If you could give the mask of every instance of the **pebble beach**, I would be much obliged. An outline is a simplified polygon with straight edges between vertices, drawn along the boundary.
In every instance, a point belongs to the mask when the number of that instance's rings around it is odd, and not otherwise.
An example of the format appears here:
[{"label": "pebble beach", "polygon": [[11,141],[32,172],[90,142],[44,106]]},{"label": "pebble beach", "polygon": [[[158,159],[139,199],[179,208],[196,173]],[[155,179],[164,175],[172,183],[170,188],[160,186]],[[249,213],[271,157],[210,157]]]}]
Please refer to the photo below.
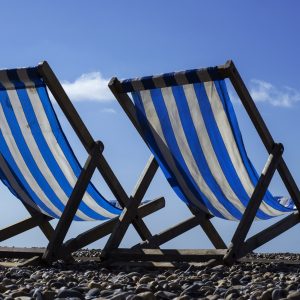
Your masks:
[{"label": "pebble beach", "polygon": [[123,265],[112,267],[100,265],[98,261],[87,261],[82,258],[86,256],[97,256],[95,252],[87,251],[77,252],[77,264],[67,264],[61,261],[56,262],[49,266],[38,265],[34,266],[12,267],[0,267],[0,299],[18,299],[22,300],[33,299],[91,299],[138,300],[143,299],[147,300],[158,299],[207,299],[211,300],[218,299],[300,299],[300,255],[286,254],[254,254],[245,261],[229,266],[214,264],[210,266],[206,264],[194,265],[183,263],[177,267],[169,268],[164,267],[156,268]]}]

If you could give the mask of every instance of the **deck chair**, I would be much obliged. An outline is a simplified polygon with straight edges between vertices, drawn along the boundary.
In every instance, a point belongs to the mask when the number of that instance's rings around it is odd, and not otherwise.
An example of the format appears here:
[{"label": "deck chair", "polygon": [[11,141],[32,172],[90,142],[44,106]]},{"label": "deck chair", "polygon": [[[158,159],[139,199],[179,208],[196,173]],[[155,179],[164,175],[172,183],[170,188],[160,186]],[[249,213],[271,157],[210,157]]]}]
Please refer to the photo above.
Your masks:
[{"label": "deck chair", "polygon": [[[191,218],[155,236],[134,248],[138,249],[158,246],[196,226],[200,225],[216,249],[212,251],[165,251],[165,253],[150,250],[146,251],[136,251],[136,257],[147,252],[151,257],[161,259],[163,253],[174,259],[176,254],[181,254],[183,260],[193,260],[197,259],[220,257],[229,264],[242,257],[292,227],[299,222],[300,196],[299,190],[282,156],[283,144],[275,143],[238,72],[233,62],[229,61],[224,65],[203,69],[199,69],[120,81],[114,77],[108,85],[131,121],[154,155],[149,160],[155,160],[162,170],[168,181],[181,200],[185,202],[193,214]],[[227,91],[225,79],[230,80],[269,154],[266,164],[259,176],[247,155],[232,104]],[[210,221],[212,217],[238,221],[239,223],[228,248]],[[269,219],[290,212],[290,214],[270,227],[245,240],[253,221]],[[291,197],[274,197],[267,189],[276,169],[278,172]],[[129,253],[124,250],[121,254],[125,256]]]},{"label": "deck chair", "polygon": [[[152,237],[142,218],[163,207],[165,199],[161,198],[140,205],[157,167],[154,163],[147,165],[131,196],[128,196],[110,167],[103,155],[104,147],[102,143],[93,139],[47,62],[43,62],[36,67],[5,70],[0,70],[0,177],[5,186],[22,202],[30,214],[30,218],[8,227],[0,230],[0,242],[38,226],[49,241],[46,249],[34,248],[18,248],[0,247],[0,257],[10,257],[29,258],[33,256],[42,257],[44,261],[49,262],[59,258],[69,259],[71,253],[111,233],[119,223],[126,222],[133,225],[143,241]],[[79,163],[61,127],[54,110],[46,87],[48,87],[72,127],[88,153],[88,157],[83,168]],[[65,242],[66,235],[73,220],[77,221],[94,220],[108,220],[99,225]],[[97,168],[116,199],[115,203],[107,201],[90,181]],[[53,228],[48,221],[55,218],[59,219],[57,226]],[[130,211],[130,217],[123,218],[124,211]]]}]

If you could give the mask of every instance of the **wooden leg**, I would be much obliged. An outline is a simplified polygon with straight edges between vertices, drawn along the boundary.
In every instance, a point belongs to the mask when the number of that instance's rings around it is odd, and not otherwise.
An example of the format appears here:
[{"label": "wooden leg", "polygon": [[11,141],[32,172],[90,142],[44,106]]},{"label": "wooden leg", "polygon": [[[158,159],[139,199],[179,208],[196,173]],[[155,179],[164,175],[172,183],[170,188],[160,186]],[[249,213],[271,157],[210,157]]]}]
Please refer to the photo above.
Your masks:
[{"label": "wooden leg", "polygon": [[280,160],[281,156],[283,152],[283,146],[280,144],[275,144],[272,152],[269,157],[249,202],[244,213],[242,218],[236,230],[227,254],[224,258],[226,263],[230,264],[239,256],[238,253],[241,248],[241,246],[245,239],[247,235],[252,224],[258,209],[261,203],[272,178]]},{"label": "wooden leg", "polygon": [[210,215],[205,213],[201,210],[195,207],[189,206],[190,211],[198,218],[198,221],[200,226],[216,249],[227,249],[227,247],[225,243],[213,225],[210,220],[213,216]]},{"label": "wooden leg", "polygon": [[124,209],[113,231],[102,252],[102,257],[105,257],[110,250],[117,248],[120,244],[130,224],[134,224],[133,225],[143,240],[147,240],[152,237],[151,233],[144,223],[141,218],[136,218],[137,214],[137,210],[157,170],[158,166],[156,161],[153,156],[151,156],[136,186],[128,204]]},{"label": "wooden leg", "polygon": [[[124,208],[129,205],[130,200],[126,193],[119,182],[114,173],[111,169],[109,165],[106,161],[103,156],[97,163],[97,167],[113,193],[123,209]],[[135,200],[138,206],[152,179],[158,167],[157,163],[153,157],[151,157],[148,162],[142,174],[140,182],[138,185],[139,188],[136,188],[137,194]],[[146,240],[151,235],[149,231],[143,221],[137,218],[133,218],[132,223],[134,227],[142,239],[142,240]],[[142,198],[136,198],[140,196]],[[140,200],[139,204],[137,202]]]},{"label": "wooden leg", "polygon": [[81,201],[87,187],[96,167],[96,160],[98,159],[100,152],[98,145],[95,145],[93,153],[89,156],[81,173],[77,181],[75,186],[56,227],[53,235],[51,239],[43,256],[43,260],[47,261],[49,262],[55,258],[55,252],[59,252],[61,246],[67,233]]},{"label": "wooden leg", "polygon": [[[54,233],[54,230],[49,221],[53,219],[49,217],[49,220],[44,222],[42,222],[37,225],[41,230],[48,240],[50,240]],[[48,217],[38,211],[38,209],[35,209],[26,203],[23,202],[23,204],[29,213],[33,218],[46,217],[46,218]]]}]

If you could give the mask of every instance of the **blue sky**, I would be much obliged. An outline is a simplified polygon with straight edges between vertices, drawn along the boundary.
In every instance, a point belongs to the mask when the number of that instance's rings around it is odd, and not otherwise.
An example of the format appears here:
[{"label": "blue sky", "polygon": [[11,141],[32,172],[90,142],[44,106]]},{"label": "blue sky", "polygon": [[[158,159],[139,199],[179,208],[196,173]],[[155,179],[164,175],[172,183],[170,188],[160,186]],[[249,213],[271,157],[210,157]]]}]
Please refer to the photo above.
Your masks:
[{"label": "blue sky", "polygon": [[[113,76],[127,78],[185,69],[223,64],[228,59],[233,59],[257,103],[259,109],[275,139],[285,144],[285,158],[296,180],[300,184],[299,121],[300,105],[299,62],[300,44],[298,36],[300,23],[298,15],[300,4],[296,1],[257,1],[179,1],[173,0],[129,1],[35,1],[6,1],[1,4],[1,28],[0,69],[34,65],[43,60],[47,60],[63,84],[95,139],[103,141],[105,145],[105,156],[128,192],[132,189],[150,153],[106,87],[108,80]],[[147,195],[148,199],[164,195],[168,204],[165,209],[148,218],[148,223],[154,233],[189,216],[189,212],[169,187],[163,176],[159,171]],[[236,110],[249,154],[258,171],[263,167],[267,155],[242,107],[233,94]],[[25,217],[26,213],[18,201],[1,185],[0,190],[0,202],[3,209],[0,220],[1,227]],[[260,249],[263,251],[300,251],[299,226]],[[168,247],[194,248],[211,246],[198,227],[187,234],[169,243]],[[45,245],[45,239],[36,230],[5,242],[0,245]],[[79,159],[83,162],[87,156],[61,113],[57,110],[65,131],[75,149]],[[215,224],[228,242],[236,224],[216,219]],[[287,193],[276,177],[271,188],[274,194],[282,195]],[[112,196],[100,177],[96,175],[95,182],[108,198]],[[70,236],[95,224],[77,224],[72,225]],[[131,229],[124,242],[126,247],[139,239]],[[256,224],[251,232],[255,232],[273,221]],[[104,240],[92,245],[96,247],[103,246]]]}]

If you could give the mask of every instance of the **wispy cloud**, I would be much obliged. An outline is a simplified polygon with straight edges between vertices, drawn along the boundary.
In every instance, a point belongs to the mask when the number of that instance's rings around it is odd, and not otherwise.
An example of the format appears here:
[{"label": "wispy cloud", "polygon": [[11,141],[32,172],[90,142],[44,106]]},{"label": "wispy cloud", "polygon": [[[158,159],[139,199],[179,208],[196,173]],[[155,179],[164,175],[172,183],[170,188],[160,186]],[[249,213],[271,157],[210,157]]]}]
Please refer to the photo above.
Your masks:
[{"label": "wispy cloud", "polygon": [[103,102],[112,101],[114,98],[107,85],[109,81],[102,76],[100,72],[92,72],[90,73],[85,73],[83,74],[72,82],[66,81],[62,81],[62,84],[66,92],[72,101],[94,101]]},{"label": "wispy cloud", "polygon": [[101,111],[102,113],[115,114],[117,113],[115,109],[111,108],[103,108]]},{"label": "wispy cloud", "polygon": [[268,82],[256,79],[252,79],[250,83],[250,92],[255,102],[263,102],[269,104],[273,106],[282,107],[292,107],[300,101],[300,91],[297,90],[288,86],[278,87]]}]

